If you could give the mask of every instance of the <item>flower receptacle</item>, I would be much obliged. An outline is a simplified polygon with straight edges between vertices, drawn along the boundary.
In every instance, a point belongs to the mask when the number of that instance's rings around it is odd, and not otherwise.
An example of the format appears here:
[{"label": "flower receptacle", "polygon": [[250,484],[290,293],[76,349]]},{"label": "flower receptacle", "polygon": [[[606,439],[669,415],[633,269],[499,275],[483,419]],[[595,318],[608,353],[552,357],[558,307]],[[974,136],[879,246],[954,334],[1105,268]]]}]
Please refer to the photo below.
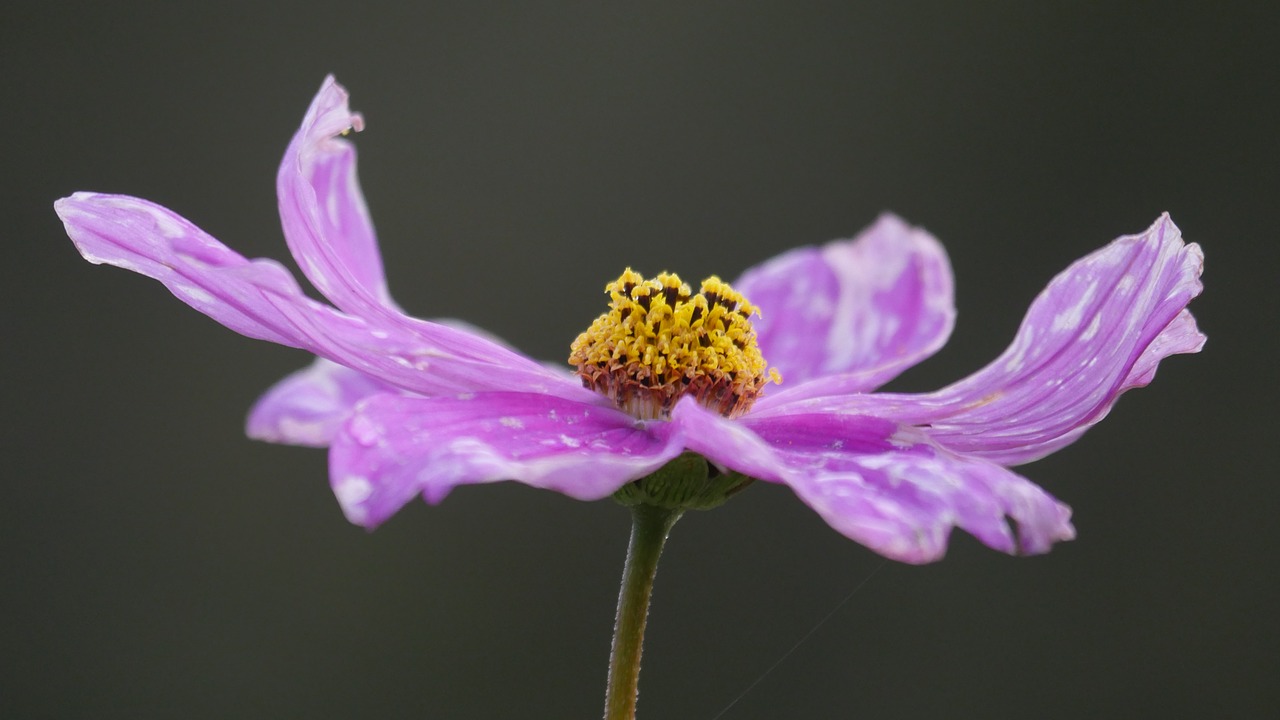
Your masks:
[{"label": "flower receptacle", "polygon": [[649,505],[674,510],[707,510],[720,506],[731,497],[746,488],[754,479],[735,472],[722,472],[700,455],[687,451],[652,474],[628,483],[614,493],[613,498],[619,503],[625,506]]}]

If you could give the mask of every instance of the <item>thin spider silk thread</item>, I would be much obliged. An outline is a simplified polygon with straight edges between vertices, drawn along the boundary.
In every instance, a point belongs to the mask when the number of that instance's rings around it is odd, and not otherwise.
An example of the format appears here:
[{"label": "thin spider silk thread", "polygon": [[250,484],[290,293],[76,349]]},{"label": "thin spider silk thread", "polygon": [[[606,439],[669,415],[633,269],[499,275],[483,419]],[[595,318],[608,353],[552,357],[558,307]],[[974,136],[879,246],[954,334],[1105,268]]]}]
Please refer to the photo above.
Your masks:
[{"label": "thin spider silk thread", "polygon": [[774,671],[825,624],[857,594],[888,562],[887,558],[882,558],[880,563],[838,603],[808,631],[802,636],[777,660],[765,670],[719,712],[710,720],[719,720],[756,686]]}]

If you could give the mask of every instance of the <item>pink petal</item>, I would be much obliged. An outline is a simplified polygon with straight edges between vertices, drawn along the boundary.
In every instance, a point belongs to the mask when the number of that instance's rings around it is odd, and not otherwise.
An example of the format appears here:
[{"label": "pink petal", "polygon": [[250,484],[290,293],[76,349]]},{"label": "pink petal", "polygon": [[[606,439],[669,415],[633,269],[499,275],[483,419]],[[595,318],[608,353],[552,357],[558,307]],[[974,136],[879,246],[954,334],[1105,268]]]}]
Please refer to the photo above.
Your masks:
[{"label": "pink petal", "polygon": [[361,315],[369,303],[391,304],[374,230],[357,177],[355,147],[338,135],[363,129],[362,116],[349,110],[347,91],[329,75],[312,102],[283,159],[277,177],[279,207],[284,233],[292,254],[309,280],[339,308]]},{"label": "pink petal", "polygon": [[577,395],[580,383],[561,372],[550,371],[500,342],[454,327],[407,317],[394,305],[387,290],[377,243],[356,173],[356,149],[339,135],[351,130],[363,130],[362,116],[349,110],[347,91],[330,76],[325,80],[286,151],[277,176],[280,214],[285,237],[293,256],[309,280],[341,310],[366,319],[384,329],[394,328],[424,349],[517,369],[536,380],[532,387],[507,386],[508,390],[553,388],[562,395]]},{"label": "pink petal", "polygon": [[[849,458],[843,463],[825,463],[822,459],[796,452],[787,454],[795,475],[788,485],[836,530],[893,559],[917,564],[942,559],[951,527],[959,527],[993,549],[1012,554],[1026,555],[1047,553],[1055,542],[1073,539],[1076,533],[1070,523],[1070,509],[1024,478],[992,462],[955,455],[934,446],[920,444],[901,451]],[[807,472],[803,471],[806,462],[818,463],[823,469]],[[1016,538],[1011,531],[1010,520],[1017,526]]]},{"label": "pink petal", "polygon": [[1197,244],[1184,245],[1178,229],[1166,214],[1143,234],[1123,237],[1080,260],[1056,277],[1033,303],[1012,345],[993,363],[966,379],[929,395],[853,395],[824,397],[820,382],[759,404],[763,415],[813,411],[874,414],[912,425],[927,425],[929,435],[945,447],[1007,465],[1033,461],[1069,444],[1104,417],[1123,391],[1150,383],[1159,361],[1170,354],[1198,352],[1205,340],[1185,306],[1201,291],[1202,254]]},{"label": "pink petal", "polygon": [[323,306],[305,299],[289,272],[272,260],[249,261],[176,214],[154,203],[133,197],[80,192],[56,202],[55,207],[77,249],[90,263],[115,265],[159,280],[179,299],[227,327],[247,336],[300,348],[306,345],[298,330],[264,297],[267,290],[295,300],[312,312],[321,312]]},{"label": "pink petal", "polygon": [[[311,365],[287,376],[272,387],[256,402],[247,419],[246,434],[252,438],[269,442],[326,448],[340,426],[349,416],[358,402],[371,395],[395,391],[392,386],[357,371],[318,357]],[[501,345],[503,340],[473,325],[457,319],[445,318],[436,322],[481,336]]]},{"label": "pink petal", "polygon": [[888,213],[853,240],[832,242],[822,247],[795,249],[746,272],[734,286],[761,309],[761,316],[753,321],[766,362],[780,370],[787,388],[817,377],[848,373],[853,375],[845,380],[851,391],[870,391],[937,351],[949,337],[955,318],[952,275],[947,255],[938,241],[921,228],[914,228]]},{"label": "pink petal", "polygon": [[386,322],[386,317],[359,318],[306,298],[289,272],[272,260],[247,260],[175,213],[148,201],[125,196],[78,193],[54,205],[81,254],[89,261],[119,266],[161,280],[179,299],[222,324],[245,335],[303,349],[393,385],[423,394],[453,393],[472,390],[515,389],[601,400],[566,374],[556,372],[480,336],[456,328],[419,321],[416,325]]},{"label": "pink petal", "polygon": [[310,365],[284,378],[267,391],[255,404],[247,418],[246,433],[252,438],[269,442],[316,447],[327,447],[340,426],[350,415],[359,401],[372,395],[392,391],[391,386],[347,367],[319,358]]},{"label": "pink petal", "polygon": [[371,528],[383,522],[415,496],[421,495],[429,502],[438,503],[457,485],[512,480],[585,500],[605,498],[627,482],[653,472],[684,450],[665,422],[655,424],[652,431],[639,426],[634,418],[618,411],[545,395],[522,393],[479,393],[452,397],[418,398],[392,394],[376,395],[362,402],[334,439],[330,452],[331,481],[340,503],[351,522]]},{"label": "pink petal", "polygon": [[[789,415],[728,421],[688,401],[679,404],[672,416],[689,448],[721,466],[761,479],[786,484],[837,531],[892,559],[922,564],[943,556],[951,528],[960,527],[994,549],[1010,553],[1030,554],[1046,552],[1054,542],[1074,538],[1069,509],[1029,481],[993,463],[952,453],[934,445],[923,432],[875,417],[843,415]],[[1018,524],[1015,538],[1007,518]]]}]

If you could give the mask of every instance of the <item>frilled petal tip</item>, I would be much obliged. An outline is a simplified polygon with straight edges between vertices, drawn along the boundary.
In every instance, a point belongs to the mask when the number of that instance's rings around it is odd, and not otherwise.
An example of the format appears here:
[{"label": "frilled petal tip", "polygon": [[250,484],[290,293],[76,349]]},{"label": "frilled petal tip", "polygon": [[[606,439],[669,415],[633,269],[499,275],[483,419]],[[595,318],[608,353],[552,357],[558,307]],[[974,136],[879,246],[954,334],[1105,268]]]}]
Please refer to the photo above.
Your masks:
[{"label": "frilled petal tip", "polygon": [[306,114],[299,134],[313,144],[327,140],[351,131],[360,132],[365,128],[362,114],[349,110],[349,94],[345,87],[338,83],[334,75],[330,74],[325,77]]},{"label": "frilled petal tip", "polygon": [[891,559],[915,564],[939,560],[945,553],[951,529],[958,526],[993,549],[1012,554],[1046,553],[1055,542],[1074,539],[1069,508],[1029,481],[993,462],[957,455],[937,446],[923,432],[877,417],[849,415],[789,415],[728,421],[688,401],[678,404],[672,418],[691,449],[721,467],[788,486],[838,532]]},{"label": "frilled petal tip", "polygon": [[553,490],[583,501],[607,497],[627,482],[654,472],[683,451],[682,443],[659,426],[656,433],[638,426],[633,418],[615,410],[542,394],[492,392],[443,397],[417,398],[391,394],[375,395],[360,403],[333,440],[330,452],[331,485],[349,521],[370,528],[379,525],[417,495],[436,504],[458,485],[512,480],[538,488]]}]

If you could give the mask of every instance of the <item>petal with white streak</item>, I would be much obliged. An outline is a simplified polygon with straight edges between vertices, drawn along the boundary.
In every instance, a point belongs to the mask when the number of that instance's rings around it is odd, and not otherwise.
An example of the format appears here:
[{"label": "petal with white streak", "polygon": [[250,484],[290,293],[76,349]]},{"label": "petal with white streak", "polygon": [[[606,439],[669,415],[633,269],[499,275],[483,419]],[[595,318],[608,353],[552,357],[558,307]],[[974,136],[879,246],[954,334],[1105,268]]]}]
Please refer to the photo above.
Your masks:
[{"label": "petal with white streak", "polygon": [[451,397],[418,398],[392,394],[377,395],[362,402],[334,439],[330,451],[331,483],[347,517],[354,523],[371,528],[384,521],[417,495],[437,504],[457,485],[511,480],[588,501],[607,497],[627,482],[654,472],[683,451],[682,445],[664,422],[645,429],[634,418],[615,410],[544,395],[524,393],[481,393]]},{"label": "petal with white streak", "polygon": [[276,443],[316,447],[327,447],[340,426],[350,415],[359,401],[372,395],[392,391],[391,387],[364,374],[318,357],[311,365],[291,374],[275,384],[253,405],[246,422],[246,434],[251,438]]},{"label": "petal with white streak", "polygon": [[363,117],[348,110],[348,92],[329,75],[305,114],[303,122],[289,144],[277,175],[279,209],[284,233],[293,256],[309,280],[339,308],[362,315],[368,303],[391,304],[374,230],[356,173],[356,152],[353,144],[337,136],[363,129]]},{"label": "petal with white streak", "polygon": [[416,338],[423,347],[447,348],[449,353],[481,361],[520,368],[529,373],[543,372],[542,383],[556,384],[564,380],[563,373],[553,373],[501,343],[445,325],[409,317],[394,306],[386,287],[378,246],[356,172],[356,152],[354,146],[339,135],[363,129],[363,118],[349,109],[347,91],[330,76],[323,83],[287,149],[277,175],[279,209],[286,242],[305,276],[338,308]]},{"label": "petal with white streak", "polygon": [[753,320],[762,353],[768,363],[780,371],[787,388],[824,375],[849,374],[845,381],[853,390],[870,391],[937,351],[945,343],[955,322],[952,272],[942,245],[923,229],[912,227],[888,213],[854,239],[790,251],[748,271],[733,285],[760,309],[760,317]]},{"label": "petal with white streak", "polygon": [[1071,443],[1106,415],[1123,391],[1150,383],[1160,360],[1172,354],[1198,352],[1205,340],[1185,306],[1201,291],[1202,252],[1196,244],[1183,244],[1179,229],[1164,215],[1145,233],[1123,237],[1074,263],[1048,285],[1033,303],[1012,345],[995,361],[968,378],[931,394],[834,394],[840,389],[818,382],[764,399],[757,406],[762,415],[814,412],[872,414],[923,427],[936,442],[952,450],[1009,465],[1033,461]]},{"label": "petal with white streak", "polygon": [[[925,433],[877,417],[845,415],[789,415],[728,421],[689,402],[679,403],[672,417],[690,448],[721,466],[764,480],[786,484],[837,531],[892,559],[918,564],[942,558],[953,526],[965,530],[990,547],[1008,553],[1033,554],[1046,552],[1054,542],[1074,538],[1069,509],[1031,482],[989,461],[957,455],[933,444]],[[1017,525],[1016,536],[1008,520]]]},{"label": "petal with white streak", "polygon": [[477,390],[517,390],[553,393],[590,400],[598,398],[566,374],[552,370],[484,338],[453,327],[419,321],[415,326],[386,322],[384,317],[358,318],[307,298],[289,272],[272,260],[247,260],[174,212],[150,202],[129,196],[77,193],[54,204],[75,246],[89,262],[115,265],[157,279],[184,302],[240,334],[303,349],[393,385],[426,395]]}]

